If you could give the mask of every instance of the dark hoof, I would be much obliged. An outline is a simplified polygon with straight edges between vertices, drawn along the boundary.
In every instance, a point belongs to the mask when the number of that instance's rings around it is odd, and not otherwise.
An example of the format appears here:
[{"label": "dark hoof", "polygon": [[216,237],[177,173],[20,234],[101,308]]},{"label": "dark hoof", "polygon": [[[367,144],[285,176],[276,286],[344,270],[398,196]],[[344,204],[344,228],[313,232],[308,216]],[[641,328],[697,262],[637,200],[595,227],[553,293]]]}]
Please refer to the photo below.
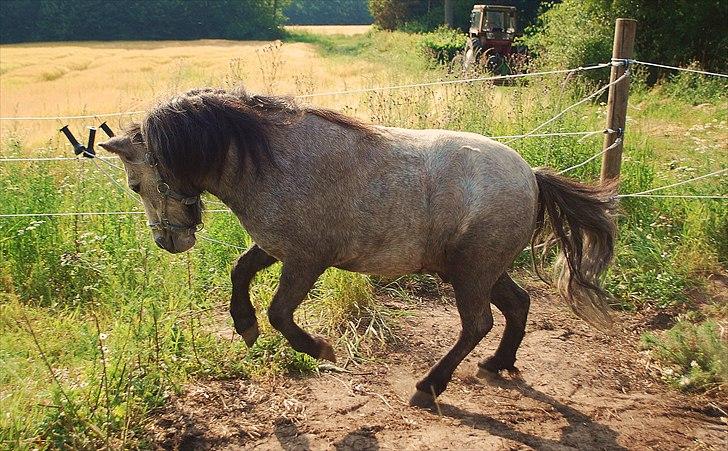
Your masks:
[{"label": "dark hoof", "polygon": [[412,396],[409,401],[409,405],[413,407],[418,407],[428,409],[435,407],[436,403],[435,398],[432,394],[417,390]]},{"label": "dark hoof", "polygon": [[[481,370],[496,374],[503,370],[505,370],[511,373],[519,373],[519,369],[514,366],[513,362],[506,363],[495,358],[496,357],[492,357],[478,364],[480,370]],[[479,371],[479,375],[481,371]]]},{"label": "dark hoof", "polygon": [[483,380],[487,382],[493,382],[495,383],[503,381],[498,371],[491,371],[479,366],[476,375],[476,377]]},{"label": "dark hoof", "polygon": [[255,343],[259,335],[259,330],[257,320],[254,324],[241,332],[239,330],[238,332],[242,337],[248,347],[252,347]]},{"label": "dark hoof", "polygon": [[326,341],[322,338],[316,336],[316,340],[319,344],[320,348],[319,354],[317,358],[327,360],[333,363],[336,363],[336,358],[333,347]]}]

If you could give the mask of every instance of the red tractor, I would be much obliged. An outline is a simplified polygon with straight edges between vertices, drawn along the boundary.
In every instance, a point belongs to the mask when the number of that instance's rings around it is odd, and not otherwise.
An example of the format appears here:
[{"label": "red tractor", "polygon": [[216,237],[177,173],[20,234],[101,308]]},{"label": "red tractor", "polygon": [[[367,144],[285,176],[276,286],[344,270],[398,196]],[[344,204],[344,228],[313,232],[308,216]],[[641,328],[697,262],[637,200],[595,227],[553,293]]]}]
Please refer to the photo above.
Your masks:
[{"label": "red tractor", "polygon": [[513,45],[516,34],[516,19],[517,9],[511,6],[489,5],[474,5],[471,15],[471,20],[469,32],[469,39],[466,46],[465,61],[466,68],[479,63],[484,66],[491,72],[498,75],[505,75],[515,72],[514,61],[520,61],[524,55],[520,55]]}]

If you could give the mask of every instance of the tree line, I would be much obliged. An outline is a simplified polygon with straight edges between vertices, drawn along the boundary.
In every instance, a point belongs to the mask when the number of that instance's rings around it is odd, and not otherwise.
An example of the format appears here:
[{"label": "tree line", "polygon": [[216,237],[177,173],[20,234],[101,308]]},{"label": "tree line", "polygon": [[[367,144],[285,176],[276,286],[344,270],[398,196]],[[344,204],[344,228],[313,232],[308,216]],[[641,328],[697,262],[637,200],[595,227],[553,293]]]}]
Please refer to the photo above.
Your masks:
[{"label": "tree line", "polygon": [[129,0],[125,1],[103,0],[0,0],[0,43],[43,41],[123,40],[191,39],[209,38],[236,39],[271,38],[279,35],[284,18],[282,10],[290,0]]},{"label": "tree line", "polygon": [[288,7],[284,8],[284,14],[287,19],[287,23],[301,25],[351,24],[371,24],[373,20],[369,10],[367,0],[293,0]]},{"label": "tree line", "polygon": [[584,0],[541,1],[535,0],[379,0],[31,0],[0,0],[0,43],[43,41],[196,39],[205,38],[238,39],[265,39],[280,36],[282,24],[344,24],[373,23],[382,29],[426,32],[444,24],[446,7],[454,27],[467,31],[472,6],[479,3],[509,5],[518,7],[519,29],[531,52],[547,65],[570,67],[602,61],[610,55],[614,19],[628,16],[639,20],[636,47],[637,58],[681,66],[695,61],[708,70],[726,71],[728,65],[728,0]]},{"label": "tree line", "polygon": [[493,4],[516,7],[518,11],[519,31],[523,29],[534,21],[538,13],[541,2],[537,0],[499,0],[489,1],[481,0],[477,1],[469,0],[369,0],[369,7],[374,18],[374,23],[381,28],[388,30],[398,29],[407,31],[426,32],[444,24],[446,6],[450,8],[453,21],[451,25],[464,31],[467,30],[473,5],[478,4]]}]

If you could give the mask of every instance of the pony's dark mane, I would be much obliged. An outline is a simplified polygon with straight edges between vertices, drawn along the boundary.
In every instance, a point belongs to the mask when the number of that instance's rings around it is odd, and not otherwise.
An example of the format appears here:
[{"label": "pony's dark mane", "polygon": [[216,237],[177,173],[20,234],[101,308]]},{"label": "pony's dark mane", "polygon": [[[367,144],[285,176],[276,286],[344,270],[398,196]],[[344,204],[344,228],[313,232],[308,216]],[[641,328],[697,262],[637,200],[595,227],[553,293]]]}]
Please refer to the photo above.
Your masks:
[{"label": "pony's dark mane", "polygon": [[246,159],[258,170],[264,161],[275,164],[275,158],[270,149],[270,137],[274,128],[287,126],[302,120],[306,114],[311,114],[330,122],[359,132],[366,139],[375,139],[379,136],[373,127],[358,120],[331,110],[298,105],[291,97],[277,96],[250,95],[242,89],[230,90],[205,88],[195,89],[173,97],[156,105],[141,122],[140,129],[146,146],[157,158],[163,170],[183,184],[193,187],[204,177],[219,174],[228,157],[228,150],[233,143],[237,152],[235,164],[242,165]]}]

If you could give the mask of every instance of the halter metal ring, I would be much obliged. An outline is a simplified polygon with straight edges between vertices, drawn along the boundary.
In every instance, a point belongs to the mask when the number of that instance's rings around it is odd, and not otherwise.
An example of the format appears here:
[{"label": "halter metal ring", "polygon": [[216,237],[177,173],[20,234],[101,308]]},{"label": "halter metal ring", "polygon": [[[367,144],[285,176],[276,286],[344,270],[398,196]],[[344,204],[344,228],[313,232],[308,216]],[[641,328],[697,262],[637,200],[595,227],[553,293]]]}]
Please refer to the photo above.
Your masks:
[{"label": "halter metal ring", "polygon": [[144,158],[146,163],[150,166],[154,168],[156,168],[158,164],[156,160],[151,152],[146,152]]},{"label": "halter metal ring", "polygon": [[165,195],[166,196],[170,191],[170,186],[165,182],[160,180],[157,184],[157,190],[161,195]]}]

